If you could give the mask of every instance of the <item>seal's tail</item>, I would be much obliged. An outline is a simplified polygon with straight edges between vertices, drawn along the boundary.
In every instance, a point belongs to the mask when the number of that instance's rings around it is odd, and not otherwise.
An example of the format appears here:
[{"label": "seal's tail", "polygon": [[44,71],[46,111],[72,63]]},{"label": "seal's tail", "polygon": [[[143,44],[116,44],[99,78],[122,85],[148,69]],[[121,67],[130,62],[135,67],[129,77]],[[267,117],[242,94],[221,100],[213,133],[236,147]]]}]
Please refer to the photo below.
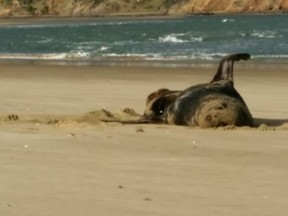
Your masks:
[{"label": "seal's tail", "polygon": [[229,80],[233,81],[233,71],[234,61],[246,60],[250,59],[250,55],[246,53],[240,53],[236,54],[232,54],[224,57],[220,62],[217,72],[211,82],[211,83],[223,80]]}]

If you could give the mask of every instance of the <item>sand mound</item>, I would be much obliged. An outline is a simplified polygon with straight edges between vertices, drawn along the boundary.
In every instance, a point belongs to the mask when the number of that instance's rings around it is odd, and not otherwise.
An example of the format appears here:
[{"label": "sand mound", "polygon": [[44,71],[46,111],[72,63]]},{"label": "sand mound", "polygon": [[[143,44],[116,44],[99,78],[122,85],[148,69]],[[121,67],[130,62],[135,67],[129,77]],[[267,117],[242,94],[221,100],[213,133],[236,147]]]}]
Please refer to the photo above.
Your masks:
[{"label": "sand mound", "polygon": [[0,122],[5,123],[35,123],[60,126],[60,125],[91,124],[99,124],[106,121],[135,121],[141,118],[141,115],[137,113],[131,108],[125,108],[117,112],[112,112],[105,109],[95,110],[80,116],[76,116],[70,115],[71,116],[63,115],[27,115],[7,114],[0,115]]},{"label": "sand mound", "polygon": [[119,111],[120,112],[113,113],[108,110],[104,109],[93,111],[90,112],[81,117],[78,118],[78,121],[81,122],[93,123],[97,123],[105,121],[110,121],[108,120],[114,121],[112,120],[119,121],[133,121],[138,120],[141,116],[132,109],[130,108],[126,108]]}]

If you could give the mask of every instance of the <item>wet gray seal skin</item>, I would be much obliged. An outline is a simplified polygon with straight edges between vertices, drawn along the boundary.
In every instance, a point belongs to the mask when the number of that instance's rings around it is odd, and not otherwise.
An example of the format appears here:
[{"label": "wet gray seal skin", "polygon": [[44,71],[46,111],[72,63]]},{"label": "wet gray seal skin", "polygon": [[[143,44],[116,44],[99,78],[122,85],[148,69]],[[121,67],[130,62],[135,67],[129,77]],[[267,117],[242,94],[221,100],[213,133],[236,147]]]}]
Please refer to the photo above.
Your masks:
[{"label": "wet gray seal skin", "polygon": [[164,115],[165,122],[169,124],[199,126],[204,128],[230,125],[241,126],[253,126],[253,119],[247,106],[242,98],[234,87],[233,76],[233,67],[235,61],[244,60],[248,60],[251,55],[244,53],[236,54],[229,55],[223,58],[220,63],[216,74],[210,83],[195,85],[179,93],[170,104],[165,108]]}]

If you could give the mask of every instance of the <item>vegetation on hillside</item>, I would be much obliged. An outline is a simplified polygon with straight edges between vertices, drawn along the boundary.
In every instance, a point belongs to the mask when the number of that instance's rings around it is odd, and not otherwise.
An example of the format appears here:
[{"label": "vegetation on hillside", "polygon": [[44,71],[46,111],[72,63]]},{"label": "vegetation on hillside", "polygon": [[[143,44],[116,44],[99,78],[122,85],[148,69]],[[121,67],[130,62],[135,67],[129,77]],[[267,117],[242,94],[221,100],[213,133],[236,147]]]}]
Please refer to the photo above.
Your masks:
[{"label": "vegetation on hillside", "polygon": [[248,12],[253,11],[257,12],[266,11],[288,10],[288,0],[268,0],[259,2],[258,0],[0,0],[0,16],[40,16],[44,15],[77,16],[83,16],[115,14],[156,13],[162,13],[179,14],[195,12],[212,12],[216,11],[229,12]]}]

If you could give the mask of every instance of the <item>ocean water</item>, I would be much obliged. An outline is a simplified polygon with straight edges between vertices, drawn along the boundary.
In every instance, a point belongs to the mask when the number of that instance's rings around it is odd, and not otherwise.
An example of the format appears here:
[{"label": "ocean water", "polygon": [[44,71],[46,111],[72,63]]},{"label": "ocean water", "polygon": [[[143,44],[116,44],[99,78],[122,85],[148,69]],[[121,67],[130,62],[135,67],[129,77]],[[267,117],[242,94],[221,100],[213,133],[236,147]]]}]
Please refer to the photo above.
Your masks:
[{"label": "ocean water", "polygon": [[224,15],[202,16],[189,16],[181,18],[117,19],[109,19],[103,20],[95,19],[71,21],[53,21],[33,22],[29,24],[10,25],[0,26],[0,60],[37,60],[72,63],[115,62],[137,61],[156,62],[197,62],[201,61],[210,62],[215,61],[229,53],[244,52],[250,53],[254,59],[266,61],[277,61],[288,62],[288,15],[284,14],[276,15]]}]

